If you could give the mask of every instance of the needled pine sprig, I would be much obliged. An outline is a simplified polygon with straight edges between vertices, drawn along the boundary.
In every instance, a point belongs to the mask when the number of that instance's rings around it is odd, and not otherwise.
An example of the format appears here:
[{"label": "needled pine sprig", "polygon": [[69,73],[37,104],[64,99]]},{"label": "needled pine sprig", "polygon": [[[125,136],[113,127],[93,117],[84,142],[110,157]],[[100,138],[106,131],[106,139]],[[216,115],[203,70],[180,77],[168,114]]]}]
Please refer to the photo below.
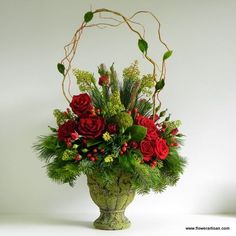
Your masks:
[{"label": "needled pine sprig", "polygon": [[170,148],[170,151],[168,156],[164,162],[163,163],[163,168],[161,168],[161,173],[168,183],[168,185],[175,185],[178,180],[179,180],[180,176],[183,172],[186,165],[186,160],[182,157],[179,154],[176,149],[177,148]]},{"label": "needled pine sprig", "polygon": [[39,136],[37,141],[33,146],[34,150],[39,153],[38,157],[42,160],[46,162],[48,162],[53,158],[62,155],[62,154],[64,151],[64,150],[63,146],[59,145],[59,141],[57,135],[55,134],[50,134],[52,135],[44,136]]},{"label": "needled pine sprig", "polygon": [[68,184],[73,185],[74,181],[82,174],[86,174],[87,175],[92,173],[94,167],[93,166],[94,164],[90,161],[86,160],[82,160],[80,163],[72,161],[68,162],[64,161],[59,158],[57,158],[52,162],[47,165],[47,173],[49,177],[50,178],[54,181],[61,184],[66,183],[70,183]]}]

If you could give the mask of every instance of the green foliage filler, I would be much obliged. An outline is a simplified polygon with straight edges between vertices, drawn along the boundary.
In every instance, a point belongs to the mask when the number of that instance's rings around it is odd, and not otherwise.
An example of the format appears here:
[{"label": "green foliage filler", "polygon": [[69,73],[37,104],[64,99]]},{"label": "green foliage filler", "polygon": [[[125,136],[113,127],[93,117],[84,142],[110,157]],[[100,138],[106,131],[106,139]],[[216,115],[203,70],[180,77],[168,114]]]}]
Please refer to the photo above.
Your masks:
[{"label": "green foliage filler", "polygon": [[125,130],[133,125],[133,121],[132,116],[125,112],[121,112],[115,116],[111,118],[113,123],[117,124],[120,129],[124,129]]}]

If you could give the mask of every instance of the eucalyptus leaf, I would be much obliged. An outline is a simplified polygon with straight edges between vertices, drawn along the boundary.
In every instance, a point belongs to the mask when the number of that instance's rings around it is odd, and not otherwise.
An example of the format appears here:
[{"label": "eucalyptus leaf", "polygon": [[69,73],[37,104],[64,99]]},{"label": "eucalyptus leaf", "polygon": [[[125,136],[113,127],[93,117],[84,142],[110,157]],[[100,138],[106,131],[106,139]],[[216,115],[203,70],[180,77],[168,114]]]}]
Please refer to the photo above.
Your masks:
[{"label": "eucalyptus leaf", "polygon": [[50,126],[47,127],[53,132],[57,132],[57,129]]},{"label": "eucalyptus leaf", "polygon": [[138,46],[141,52],[143,53],[147,52],[148,47],[148,43],[142,38],[138,40]]},{"label": "eucalyptus leaf", "polygon": [[158,91],[162,89],[165,85],[165,83],[164,79],[162,79],[157,82],[155,87],[156,91]]},{"label": "eucalyptus leaf", "polygon": [[57,67],[58,70],[63,76],[65,71],[65,66],[63,64],[59,63],[58,62]]},{"label": "eucalyptus leaf", "polygon": [[173,51],[172,50],[168,50],[170,51],[165,52],[163,56],[163,61],[167,59],[172,55]]},{"label": "eucalyptus leaf", "polygon": [[86,142],[87,147],[90,147],[101,143],[103,141],[94,139],[91,139],[87,140],[87,144]]},{"label": "eucalyptus leaf", "polygon": [[93,12],[89,11],[90,12],[85,13],[84,17],[84,21],[87,23],[91,21],[93,17]]}]

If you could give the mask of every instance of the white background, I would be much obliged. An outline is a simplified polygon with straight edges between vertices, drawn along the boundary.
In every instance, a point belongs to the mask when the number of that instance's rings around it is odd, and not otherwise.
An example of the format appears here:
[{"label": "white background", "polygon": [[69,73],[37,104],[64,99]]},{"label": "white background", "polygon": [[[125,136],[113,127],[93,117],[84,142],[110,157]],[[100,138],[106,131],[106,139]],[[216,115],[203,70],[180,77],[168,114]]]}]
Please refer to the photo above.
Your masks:
[{"label": "white background", "polygon": [[[31,147],[37,136],[48,133],[47,125],[55,125],[51,111],[55,108],[64,109],[68,106],[61,93],[61,78],[55,66],[63,57],[63,46],[69,42],[73,34],[82,21],[84,13],[88,11],[91,4],[93,9],[106,7],[119,11],[128,16],[139,10],[150,10],[161,19],[163,37],[173,51],[173,55],[168,61],[168,76],[165,89],[161,97],[163,106],[168,108],[174,119],[181,119],[183,124],[181,129],[186,135],[185,145],[181,153],[188,159],[188,165],[184,174],[176,187],[169,188],[163,193],[137,196],[126,212],[134,222],[137,215],[145,222],[150,218],[160,218],[164,214],[171,215],[174,220],[174,215],[203,214],[236,214],[236,156],[235,151],[236,117],[235,106],[236,96],[235,89],[236,45],[236,1],[232,0],[188,0],[166,1],[156,0],[139,1],[129,0],[93,1],[71,0],[67,1],[45,0],[0,0],[0,112],[0,214],[7,215],[10,222],[14,215],[78,214],[82,220],[84,214],[93,214],[99,212],[90,199],[85,177],[80,178],[74,188],[64,185],[57,185],[47,178],[43,164],[37,158]],[[102,61],[109,65],[114,62],[120,76],[123,68],[138,58],[143,73],[151,72],[151,67],[144,61],[137,48],[137,38],[123,26],[118,29],[94,30],[89,29],[84,33],[74,66],[96,73],[97,67]],[[163,54],[163,48],[157,43],[155,25],[150,17],[138,17],[147,27],[147,38],[151,55],[157,58]],[[225,224],[216,226],[234,226]],[[78,91],[74,86],[74,93]]]}]

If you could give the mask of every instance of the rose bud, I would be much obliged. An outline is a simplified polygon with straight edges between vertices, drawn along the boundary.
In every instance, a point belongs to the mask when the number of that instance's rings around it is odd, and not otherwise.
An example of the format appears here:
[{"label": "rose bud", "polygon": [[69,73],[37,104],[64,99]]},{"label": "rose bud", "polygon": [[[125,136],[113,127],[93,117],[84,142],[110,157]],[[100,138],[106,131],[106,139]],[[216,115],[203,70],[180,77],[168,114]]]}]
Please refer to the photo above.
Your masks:
[{"label": "rose bud", "polygon": [[176,128],[172,130],[171,133],[172,135],[176,135],[178,132],[179,131],[178,128]]},{"label": "rose bud", "polygon": [[109,77],[106,75],[104,75],[100,77],[99,80],[98,84],[101,86],[108,86],[109,84]]},{"label": "rose bud", "polygon": [[102,111],[98,108],[95,110],[97,114],[100,114],[101,112]]},{"label": "rose bud", "polygon": [[138,148],[138,143],[137,142],[132,140],[133,141],[130,141],[129,145],[130,147],[135,149]]},{"label": "rose bud", "polygon": [[117,125],[115,124],[108,124],[107,128],[109,133],[112,134],[113,134],[117,133]]},{"label": "rose bud", "polygon": [[81,156],[78,154],[77,154],[74,159],[76,161],[77,161],[81,160]]},{"label": "rose bud", "polygon": [[77,140],[79,138],[79,134],[77,132],[73,132],[72,134],[71,132],[71,136],[72,140]]},{"label": "rose bud", "polygon": [[126,152],[127,150],[127,149],[124,145],[122,148],[122,152]]},{"label": "rose bud", "polygon": [[156,166],[157,165],[157,161],[153,160],[155,161],[152,161],[152,165]]}]

